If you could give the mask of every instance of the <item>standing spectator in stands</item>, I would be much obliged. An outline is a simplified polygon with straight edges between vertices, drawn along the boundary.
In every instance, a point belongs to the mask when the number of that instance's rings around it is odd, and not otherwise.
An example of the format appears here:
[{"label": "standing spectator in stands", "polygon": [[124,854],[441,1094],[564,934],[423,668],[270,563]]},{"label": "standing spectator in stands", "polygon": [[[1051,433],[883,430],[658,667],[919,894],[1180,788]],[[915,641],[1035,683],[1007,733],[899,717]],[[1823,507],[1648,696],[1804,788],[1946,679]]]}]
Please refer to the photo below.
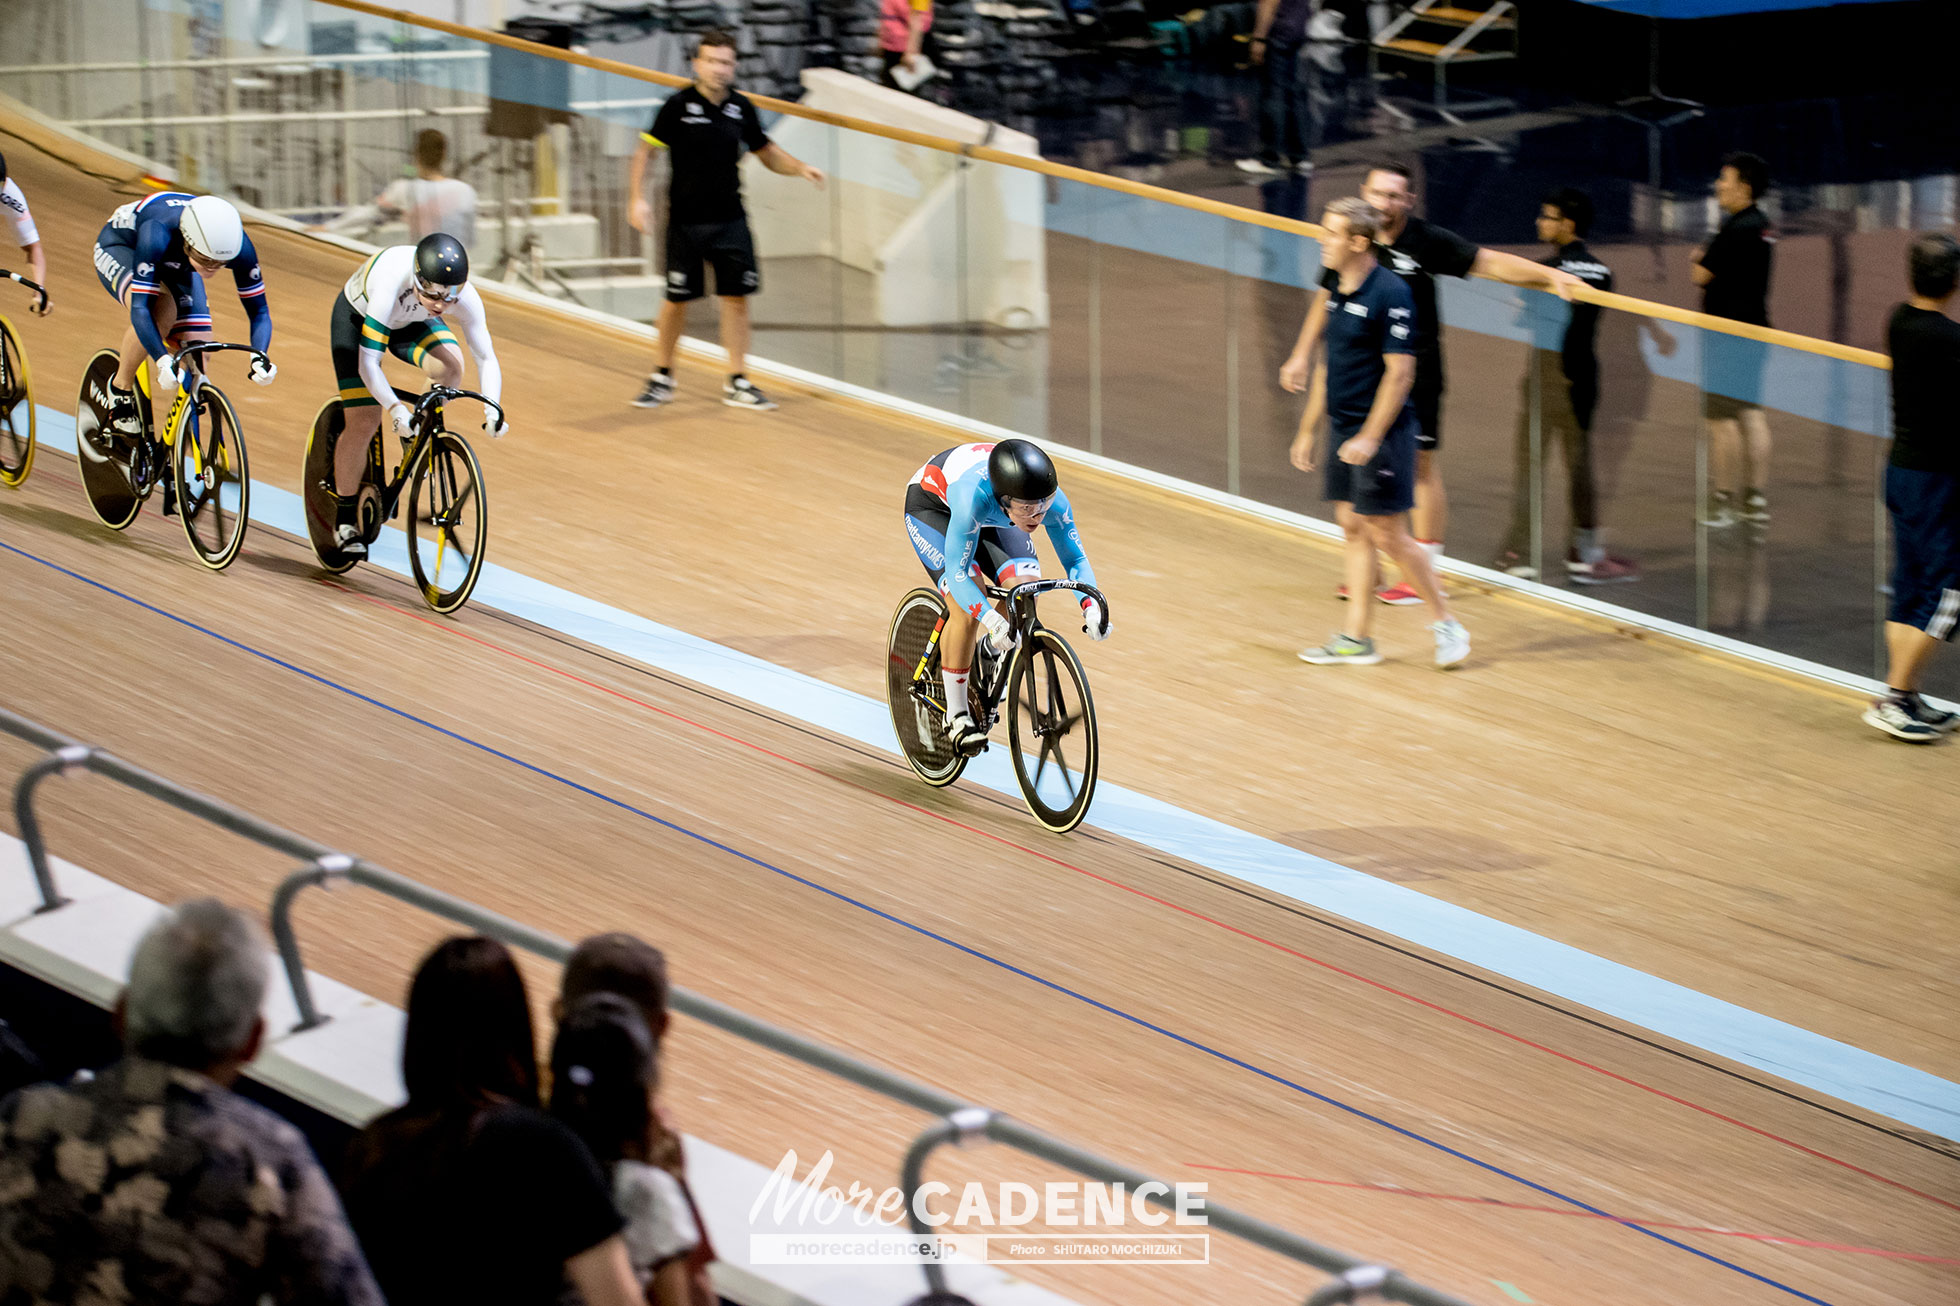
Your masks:
[{"label": "standing spectator in stands", "polygon": [[1954,640],[1960,629],[1960,325],[1944,314],[1960,284],[1960,245],[1947,233],[1928,233],[1917,238],[1909,253],[1910,298],[1894,310],[1887,333],[1892,360],[1893,440],[1885,483],[1886,503],[1892,520],[1895,552],[1890,613],[1886,631],[1888,651],[1887,696],[1874,702],[1864,714],[1865,722],[1902,740],[1927,743],[1954,729],[1960,718],[1925,704],[1917,689],[1938,642]]},{"label": "standing spectator in stands", "polygon": [[773,173],[802,178],[822,187],[824,172],[798,160],[767,138],[754,104],[734,87],[737,65],[734,37],[718,30],[702,34],[693,61],[694,83],[673,93],[660,107],[632,159],[628,184],[631,226],[645,233],[651,230],[651,207],[644,195],[646,164],[654,149],[665,149],[670,157],[669,210],[666,231],[666,298],[657,320],[656,365],[633,405],[653,409],[671,400],[676,390],[671,367],[686,318],[686,304],[705,295],[705,266],[712,263],[720,309],[721,341],[729,357],[723,403],[762,412],[777,407],[743,374],[751,330],[747,297],[759,290],[759,269],[742,199],[738,165],[745,148]]},{"label": "standing spectator in stands", "polygon": [[475,189],[466,182],[445,175],[448,142],[440,130],[426,129],[418,133],[414,147],[416,177],[396,179],[368,205],[358,206],[323,228],[335,232],[359,231],[365,234],[385,221],[405,220],[411,243],[438,232],[449,234],[468,247],[474,246],[478,198]]},{"label": "standing spectator in stands", "polygon": [[[1638,580],[1638,568],[1627,560],[1609,555],[1600,542],[1592,442],[1592,419],[1597,405],[1599,368],[1595,346],[1601,309],[1594,304],[1527,301],[1524,307],[1537,340],[1520,387],[1520,405],[1515,443],[1514,488],[1511,523],[1493,566],[1512,575],[1535,579],[1538,561],[1530,555],[1530,513],[1534,481],[1531,450],[1533,392],[1537,395],[1540,471],[1551,462],[1555,442],[1563,451],[1569,486],[1570,518],[1565,567],[1575,584],[1594,585]],[[1537,221],[1537,238],[1552,247],[1541,261],[1603,292],[1612,291],[1612,270],[1596,259],[1583,242],[1593,220],[1593,203],[1583,191],[1563,187],[1542,200]]]},{"label": "standing spectator in stands", "polygon": [[342,1185],[348,1213],[391,1306],[468,1302],[476,1306],[554,1306],[567,1279],[589,1306],[629,1306],[640,1299],[605,1177],[577,1136],[539,1109],[538,1078],[529,1005],[521,976],[504,945],[481,937],[457,937],[440,944],[416,971],[409,996],[402,1068],[409,1101],[370,1124],[351,1143]]},{"label": "standing spectator in stands", "polygon": [[[1766,414],[1760,401],[1767,345],[1755,340],[1713,331],[1703,333],[1704,413],[1709,432],[1712,491],[1702,519],[1708,527],[1727,528],[1741,519],[1762,525],[1770,520],[1767,491],[1771,440]],[[1692,254],[1692,280],[1703,289],[1703,313],[1757,326],[1769,326],[1767,307],[1774,237],[1769,221],[1757,204],[1769,184],[1766,162],[1754,154],[1739,151],[1724,158],[1713,188],[1717,204],[1726,216],[1713,240]]]},{"label": "standing spectator in stands", "polygon": [[114,1015],[125,1047],[125,1057],[91,1080],[26,1088],[0,1103],[0,1301],[47,1303],[196,1303],[253,1306],[261,1300],[382,1306],[382,1298],[329,1182],[297,1128],[230,1090],[261,1047],[269,955],[252,920],[210,898],[169,909],[142,937]]},{"label": "standing spectator in stands", "polygon": [[1290,171],[1311,172],[1306,141],[1307,91],[1301,75],[1300,58],[1315,0],[1258,0],[1249,56],[1259,75],[1259,106],[1260,154],[1237,161],[1243,171],[1268,176]]},{"label": "standing spectator in stands", "polygon": [[884,84],[895,89],[908,90],[916,88],[917,82],[911,88],[900,86],[893,71],[902,67],[910,78],[922,71],[925,38],[932,25],[934,14],[933,0],[881,0],[879,39]]},{"label": "standing spectator in stands", "polygon": [[[1324,498],[1335,502],[1346,543],[1346,572],[1350,585],[1365,591],[1380,552],[1397,562],[1434,614],[1435,666],[1446,670],[1466,660],[1471,644],[1462,624],[1454,619],[1428,556],[1408,532],[1408,514],[1413,502],[1417,423],[1409,398],[1417,365],[1413,353],[1415,303],[1407,285],[1377,262],[1376,243],[1384,216],[1360,198],[1336,199],[1321,218],[1322,263],[1336,278],[1326,299],[1325,369],[1309,365],[1312,394],[1290,457],[1295,466],[1310,473],[1315,467],[1315,447],[1323,415],[1329,431]],[[1362,602],[1351,606],[1347,623],[1325,645],[1301,651],[1301,660],[1318,665],[1375,665],[1382,660],[1370,636],[1374,607]]]},{"label": "standing spectator in stands", "polygon": [[[1440,466],[1442,400],[1445,387],[1441,321],[1437,310],[1436,276],[1481,276],[1518,286],[1547,290],[1569,299],[1582,282],[1566,272],[1508,253],[1476,246],[1455,233],[1413,215],[1415,200],[1410,169],[1400,163],[1379,163],[1365,175],[1359,197],[1386,217],[1378,238],[1378,260],[1407,283],[1414,299],[1416,372],[1411,397],[1419,426],[1417,479],[1411,527],[1433,563],[1442,557],[1448,506]],[[1279,373],[1281,387],[1296,393],[1306,388],[1307,362],[1325,325],[1327,305],[1336,277],[1324,270],[1320,290],[1311,304],[1294,350]],[[1376,593],[1381,602],[1409,606],[1424,601],[1406,577],[1402,582]]]},{"label": "standing spectator in stands", "polygon": [[[663,952],[628,933],[612,932],[583,939],[568,960],[562,976],[560,994],[554,1006],[554,1019],[561,1021],[572,1008],[593,995],[610,994],[627,1000],[639,1011],[655,1045],[655,1054],[670,1025],[668,1002],[669,978]],[[680,1135],[664,1108],[656,1103],[652,1119],[656,1135],[649,1149],[655,1163],[671,1171],[686,1196],[701,1237],[688,1256],[688,1275],[694,1291],[712,1302],[708,1271],[715,1258],[713,1246],[687,1177]]]},{"label": "standing spectator in stands", "polygon": [[552,1115],[578,1135],[611,1178],[614,1203],[625,1219],[624,1236],[631,1265],[650,1306],[696,1306],[687,1259],[702,1239],[692,1206],[674,1173],[679,1159],[661,1155],[666,1148],[678,1149],[678,1139],[658,1123],[654,1108],[658,1079],[657,1044],[639,1008],[621,996],[597,992],[579,1000],[560,1019],[552,1053]]},{"label": "standing spectator in stands", "polygon": [[[45,287],[47,278],[45,251],[23,192],[17,183],[9,176],[4,155],[0,155],[0,207],[15,229],[16,239],[28,261],[28,279]],[[31,311],[42,316],[52,309],[38,301],[30,307]]]}]

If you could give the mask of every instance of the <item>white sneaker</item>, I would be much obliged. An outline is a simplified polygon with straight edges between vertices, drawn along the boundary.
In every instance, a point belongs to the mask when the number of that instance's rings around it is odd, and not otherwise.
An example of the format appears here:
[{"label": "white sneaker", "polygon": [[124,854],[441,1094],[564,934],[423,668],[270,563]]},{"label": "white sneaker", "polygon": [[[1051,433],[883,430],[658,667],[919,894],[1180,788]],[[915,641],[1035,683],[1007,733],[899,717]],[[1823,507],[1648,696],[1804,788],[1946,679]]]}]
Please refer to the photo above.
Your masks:
[{"label": "white sneaker", "polygon": [[724,385],[724,403],[729,406],[757,411],[770,411],[777,408],[777,404],[766,397],[763,392],[745,377],[739,377]]},{"label": "white sneaker", "polygon": [[1467,631],[1459,621],[1452,619],[1432,624],[1430,628],[1435,638],[1435,666],[1439,669],[1451,669],[1461,665],[1468,657],[1471,646]]},{"label": "white sneaker", "polygon": [[363,558],[367,557],[367,547],[361,536],[359,528],[352,524],[342,524],[335,530],[334,545],[342,553],[352,557]]},{"label": "white sneaker", "polygon": [[1940,739],[1942,732],[1938,727],[1918,719],[1905,704],[1896,699],[1888,697],[1873,701],[1863,714],[1862,719],[1868,724],[1893,737],[1909,743],[1933,743]]}]

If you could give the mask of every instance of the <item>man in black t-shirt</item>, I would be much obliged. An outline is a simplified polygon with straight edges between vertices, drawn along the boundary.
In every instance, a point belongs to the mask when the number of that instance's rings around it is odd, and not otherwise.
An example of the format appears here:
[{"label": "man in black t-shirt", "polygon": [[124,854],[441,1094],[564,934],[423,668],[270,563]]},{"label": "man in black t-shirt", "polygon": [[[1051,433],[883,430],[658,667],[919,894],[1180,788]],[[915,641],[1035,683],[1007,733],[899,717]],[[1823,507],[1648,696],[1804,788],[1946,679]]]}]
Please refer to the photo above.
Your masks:
[{"label": "man in black t-shirt", "polygon": [[[1301,471],[1314,471],[1319,425],[1324,414],[1329,432],[1324,497],[1333,502],[1346,542],[1345,570],[1349,585],[1364,590],[1372,583],[1378,551],[1397,563],[1434,614],[1435,666],[1446,669],[1460,665],[1469,654],[1469,636],[1452,615],[1427,554],[1408,531],[1408,513],[1413,504],[1418,422],[1408,398],[1417,368],[1413,352],[1415,305],[1408,285],[1378,264],[1374,246],[1384,216],[1362,199],[1337,199],[1322,216],[1322,262],[1334,275],[1334,285],[1325,295],[1325,368],[1309,366],[1309,404],[1291,451],[1291,460]],[[1318,665],[1373,665],[1382,661],[1370,637],[1372,604],[1354,604],[1345,626],[1322,646],[1301,651],[1301,660]]]},{"label": "man in black t-shirt", "polygon": [[[1433,560],[1441,558],[1447,519],[1447,501],[1439,463],[1444,371],[1435,276],[1481,276],[1515,285],[1546,290],[1567,298],[1584,283],[1567,273],[1505,252],[1481,248],[1450,231],[1412,215],[1415,199],[1409,168],[1396,162],[1374,165],[1364,177],[1360,197],[1385,216],[1376,256],[1384,267],[1402,277],[1412,292],[1416,313],[1415,349],[1416,371],[1411,397],[1419,426],[1417,480],[1412,521],[1415,536]],[[1333,279],[1325,271],[1295,348],[1279,374],[1281,387],[1296,393],[1305,388],[1306,362],[1317,341]],[[1406,580],[1376,595],[1390,604],[1412,604],[1422,600]]]},{"label": "man in black t-shirt", "polygon": [[666,232],[667,296],[657,320],[656,365],[633,404],[648,409],[671,401],[676,390],[671,368],[686,315],[685,304],[706,294],[705,265],[712,264],[721,311],[720,334],[729,359],[724,404],[761,411],[777,407],[743,375],[751,325],[746,297],[759,289],[759,271],[741,194],[739,162],[746,149],[772,172],[824,184],[823,171],[798,160],[767,138],[754,103],[733,87],[737,64],[734,38],[712,30],[700,37],[693,63],[695,83],[672,94],[656,114],[631,162],[628,184],[631,226],[649,232],[652,211],[643,190],[647,162],[654,149],[665,149],[670,157],[669,210]]},{"label": "man in black t-shirt", "polygon": [[[1637,565],[1607,553],[1599,539],[1597,493],[1592,460],[1592,420],[1597,404],[1599,371],[1595,345],[1601,309],[1596,304],[1529,302],[1523,307],[1536,344],[1520,387],[1511,523],[1492,567],[1526,579],[1538,577],[1537,559],[1531,556],[1530,509],[1534,479],[1541,479],[1556,447],[1563,448],[1570,493],[1570,530],[1565,553],[1565,569],[1575,584],[1623,583],[1640,578]],[[1598,261],[1585,245],[1594,207],[1586,194],[1570,187],[1550,192],[1539,206],[1537,237],[1552,247],[1542,260],[1601,292],[1612,292],[1613,280],[1610,268]],[[1531,453],[1533,392],[1536,391],[1540,478],[1534,478]]]},{"label": "man in black t-shirt", "polygon": [[[1711,528],[1727,528],[1740,519],[1761,525],[1770,520],[1767,496],[1770,431],[1761,401],[1762,373],[1769,347],[1761,341],[1710,331],[1703,338],[1704,414],[1709,430],[1712,491],[1701,520]],[[1747,324],[1768,327],[1767,308],[1774,234],[1757,202],[1768,186],[1768,168],[1759,156],[1739,151],[1724,158],[1713,190],[1725,217],[1716,235],[1693,255],[1692,279],[1703,291],[1703,313]]]},{"label": "man in black t-shirt", "polygon": [[1943,232],[1919,236],[1908,257],[1912,296],[1894,310],[1887,335],[1892,361],[1893,439],[1885,483],[1886,504],[1892,519],[1895,555],[1886,637],[1888,650],[1887,695],[1869,705],[1863,720],[1894,737],[1911,742],[1931,742],[1960,725],[1960,716],[1928,706],[1917,692],[1925,667],[1938,644],[1960,635],[1960,325],[1943,314],[1960,284],[1960,244]]}]

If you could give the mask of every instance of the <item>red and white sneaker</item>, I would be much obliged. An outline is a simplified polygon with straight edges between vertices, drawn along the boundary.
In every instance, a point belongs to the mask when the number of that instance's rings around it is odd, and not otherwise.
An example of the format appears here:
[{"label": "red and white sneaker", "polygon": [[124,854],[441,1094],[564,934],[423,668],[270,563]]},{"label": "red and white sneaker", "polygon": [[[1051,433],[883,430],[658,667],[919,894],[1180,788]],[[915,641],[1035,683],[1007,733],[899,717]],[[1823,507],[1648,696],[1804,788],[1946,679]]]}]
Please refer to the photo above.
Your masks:
[{"label": "red and white sneaker", "polygon": [[[1376,599],[1385,604],[1395,606],[1405,606],[1419,604],[1423,601],[1418,593],[1405,582],[1376,590]],[[1345,584],[1337,587],[1337,597],[1344,602],[1349,599],[1349,591]]]},{"label": "red and white sneaker", "polygon": [[1567,556],[1565,566],[1572,583],[1583,585],[1598,585],[1633,582],[1641,579],[1638,565],[1629,559],[1607,554],[1588,564],[1575,554]]}]

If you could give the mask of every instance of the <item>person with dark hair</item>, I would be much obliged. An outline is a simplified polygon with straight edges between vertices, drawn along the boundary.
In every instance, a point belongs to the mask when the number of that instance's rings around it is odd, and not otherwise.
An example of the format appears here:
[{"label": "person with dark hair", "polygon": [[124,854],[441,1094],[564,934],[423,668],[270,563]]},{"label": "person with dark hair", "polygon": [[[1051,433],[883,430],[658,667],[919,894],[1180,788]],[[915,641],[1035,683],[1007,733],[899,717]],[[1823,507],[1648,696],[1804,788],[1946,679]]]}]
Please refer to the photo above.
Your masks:
[{"label": "person with dark hair", "polygon": [[[559,995],[554,1005],[554,1019],[563,1022],[568,1011],[596,995],[611,995],[625,1000],[637,1010],[651,1037],[656,1057],[671,1020],[668,1004],[669,981],[666,960],[661,950],[627,932],[612,932],[589,937],[579,943],[564,967]],[[652,1107],[649,1158],[673,1176],[687,1202],[699,1234],[696,1243],[687,1256],[687,1281],[700,1302],[715,1300],[708,1276],[716,1254],[688,1179],[680,1133],[665,1109],[656,1102]]]},{"label": "person with dark hair", "polygon": [[694,1299],[689,1257],[702,1240],[693,1206],[676,1175],[678,1139],[659,1126],[655,1106],[658,1077],[657,1043],[638,1007],[622,996],[601,992],[579,999],[561,1018],[553,1047],[551,1113],[581,1138],[612,1181],[613,1201],[625,1220],[624,1236],[630,1263],[650,1306],[689,1306]]},{"label": "person with dark hair", "polygon": [[438,232],[451,235],[468,247],[474,246],[478,198],[474,187],[444,173],[449,143],[441,131],[428,127],[417,134],[413,148],[415,176],[393,180],[370,204],[357,206],[319,230],[367,233],[385,221],[404,220],[412,242]]},{"label": "person with dark hair", "polygon": [[[44,287],[46,283],[46,257],[43,245],[23,192],[16,181],[9,174],[4,155],[0,155],[0,209],[14,226],[17,242],[26,256],[29,266],[27,278]],[[51,310],[47,302],[37,300],[29,310],[43,316]]]},{"label": "person with dark hair", "polygon": [[[1414,215],[1415,198],[1410,167],[1395,161],[1374,164],[1364,176],[1359,197],[1384,216],[1376,256],[1381,265],[1405,281],[1415,301],[1413,342],[1416,366],[1411,398],[1418,425],[1417,465],[1412,530],[1434,564],[1442,557],[1447,520],[1447,502],[1440,465],[1442,401],[1445,387],[1441,321],[1438,313],[1436,276],[1482,276],[1517,286],[1546,290],[1568,299],[1583,282],[1568,273],[1506,252],[1478,247],[1457,234]],[[1294,349],[1278,374],[1281,388],[1297,394],[1306,388],[1308,364],[1328,317],[1326,309],[1338,278],[1323,268],[1319,292],[1314,297]],[[1398,584],[1376,591],[1377,598],[1388,604],[1411,605],[1424,601],[1407,576]],[[1349,597],[1346,585],[1339,597]]]},{"label": "person with dark hair", "polygon": [[[1537,559],[1531,556],[1531,504],[1534,481],[1541,483],[1555,443],[1563,450],[1569,484],[1570,519],[1564,567],[1574,584],[1595,585],[1638,580],[1638,568],[1628,560],[1610,555],[1600,541],[1596,489],[1592,453],[1592,420],[1597,405],[1599,368],[1595,348],[1600,309],[1595,304],[1527,303],[1524,307],[1536,344],[1521,385],[1514,459],[1514,486],[1511,522],[1492,567],[1523,578],[1537,578]],[[1584,192],[1568,187],[1552,191],[1540,203],[1536,226],[1539,239],[1551,247],[1542,261],[1604,292],[1612,291],[1612,272],[1585,247],[1593,216],[1593,203]],[[1532,463],[1533,391],[1536,395],[1540,446],[1539,476],[1534,477]]]},{"label": "person with dark hair", "polygon": [[670,159],[669,208],[666,230],[666,298],[656,322],[656,366],[632,404],[649,409],[668,403],[675,394],[672,366],[690,302],[706,294],[705,269],[711,264],[720,308],[720,335],[729,360],[723,403],[762,412],[777,407],[745,375],[745,359],[750,337],[748,297],[760,290],[759,268],[741,194],[739,163],[745,149],[774,174],[804,178],[821,187],[826,179],[822,170],[798,160],[767,137],[754,104],[734,86],[738,63],[734,38],[721,30],[701,35],[693,61],[694,82],[668,96],[643,134],[628,171],[629,221],[636,230],[651,233],[652,209],[643,192],[647,163],[654,149],[666,150]]},{"label": "person with dark hair", "polygon": [[[1762,341],[1710,330],[1703,340],[1704,414],[1709,429],[1711,491],[1701,518],[1706,526],[1721,529],[1745,520],[1760,525],[1770,520],[1767,494],[1771,436],[1760,393],[1767,347]],[[1758,203],[1769,184],[1767,165],[1755,154],[1739,152],[1724,157],[1714,185],[1714,196],[1725,217],[1714,238],[1692,255],[1692,279],[1703,291],[1703,313],[1760,327],[1769,326],[1767,307],[1775,233]]]},{"label": "person with dark hair", "polygon": [[1888,651],[1887,694],[1869,705],[1862,719],[1893,737],[1915,743],[1931,742],[1960,725],[1960,716],[1929,706],[1918,693],[1924,670],[1939,643],[1953,641],[1960,632],[1960,325],[1944,313],[1960,285],[1960,244],[1946,232],[1918,236],[1907,257],[1911,296],[1894,310],[1888,328],[1893,406],[1892,446],[1885,481],[1886,504],[1892,520],[1895,556],[1886,636]]},{"label": "person with dark hair", "polygon": [[507,948],[485,937],[456,937],[437,946],[419,968],[410,988],[402,1064],[408,1102],[367,1125],[351,1142],[341,1184],[348,1213],[392,1306],[461,1301],[527,1306],[554,1304],[568,1279],[588,1306],[630,1306],[640,1298],[605,1177],[579,1136],[540,1110],[533,1030],[525,985]]},{"label": "person with dark hair", "polygon": [[297,1128],[231,1089],[261,1047],[270,956],[254,920],[214,899],[202,899],[164,911],[138,943],[114,1017],[126,1055],[94,1078],[29,1086],[0,1103],[0,1303],[209,1303],[213,1306],[254,1306],[262,1300],[383,1306],[383,1299],[328,1179]]}]

